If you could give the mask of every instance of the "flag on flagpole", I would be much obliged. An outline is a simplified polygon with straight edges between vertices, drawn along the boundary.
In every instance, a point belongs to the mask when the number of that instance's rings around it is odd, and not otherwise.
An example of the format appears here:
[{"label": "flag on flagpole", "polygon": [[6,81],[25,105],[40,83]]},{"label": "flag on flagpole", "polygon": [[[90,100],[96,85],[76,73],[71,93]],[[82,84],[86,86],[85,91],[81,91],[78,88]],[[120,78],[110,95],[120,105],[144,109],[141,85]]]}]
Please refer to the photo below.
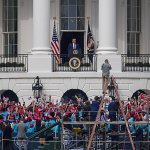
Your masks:
[{"label": "flag on flagpole", "polygon": [[94,40],[93,36],[91,32],[89,21],[88,20],[88,25],[87,38],[87,50],[89,58],[90,61],[93,62],[94,46]]},{"label": "flag on flagpole", "polygon": [[52,37],[51,46],[50,46],[52,50],[53,55],[54,53],[54,59],[55,57],[56,63],[58,63],[59,65],[60,61],[60,51],[58,39],[56,31],[56,27],[55,22],[54,20],[53,34]]}]

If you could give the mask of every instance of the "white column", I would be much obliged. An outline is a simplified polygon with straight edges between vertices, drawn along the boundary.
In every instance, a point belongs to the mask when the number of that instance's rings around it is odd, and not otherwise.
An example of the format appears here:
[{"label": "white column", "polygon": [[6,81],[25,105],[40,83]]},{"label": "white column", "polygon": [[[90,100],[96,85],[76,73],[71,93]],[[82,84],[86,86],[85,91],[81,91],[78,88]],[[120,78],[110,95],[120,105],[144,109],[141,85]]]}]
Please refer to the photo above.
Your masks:
[{"label": "white column", "polygon": [[116,29],[116,0],[99,0],[99,46],[97,50],[97,54],[116,54],[117,50]]},{"label": "white column", "polygon": [[39,54],[50,53],[50,0],[33,0],[33,44],[32,53],[35,54]]}]

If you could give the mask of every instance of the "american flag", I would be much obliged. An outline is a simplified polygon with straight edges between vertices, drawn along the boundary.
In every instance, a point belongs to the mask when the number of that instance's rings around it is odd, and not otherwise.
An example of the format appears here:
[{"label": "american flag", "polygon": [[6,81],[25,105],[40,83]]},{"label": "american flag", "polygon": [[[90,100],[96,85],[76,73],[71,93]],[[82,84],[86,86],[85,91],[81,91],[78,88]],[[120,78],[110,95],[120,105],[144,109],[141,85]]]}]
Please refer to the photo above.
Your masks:
[{"label": "american flag", "polygon": [[54,55],[56,62],[57,63],[59,64],[60,62],[60,52],[58,38],[56,33],[56,29],[55,20],[54,22],[53,33],[52,37],[51,46],[50,46]]},{"label": "american flag", "polygon": [[94,40],[91,30],[89,22],[88,21],[88,25],[87,38],[87,44],[88,50],[93,50],[94,48]]},{"label": "american flag", "polygon": [[87,50],[89,58],[90,61],[93,62],[94,46],[94,40],[93,36],[91,32],[89,21],[88,20],[88,25],[87,38]]}]

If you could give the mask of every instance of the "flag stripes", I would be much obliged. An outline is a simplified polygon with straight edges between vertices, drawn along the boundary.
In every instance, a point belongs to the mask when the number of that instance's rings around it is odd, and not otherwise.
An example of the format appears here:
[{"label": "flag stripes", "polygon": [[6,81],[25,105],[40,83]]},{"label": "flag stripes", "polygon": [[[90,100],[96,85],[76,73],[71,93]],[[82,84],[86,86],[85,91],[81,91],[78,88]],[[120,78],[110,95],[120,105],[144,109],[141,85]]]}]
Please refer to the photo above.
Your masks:
[{"label": "flag stripes", "polygon": [[54,55],[56,62],[56,63],[60,63],[60,53],[59,44],[56,32],[55,20],[54,22],[53,33],[52,37],[51,46],[50,46],[52,50],[52,52]]}]

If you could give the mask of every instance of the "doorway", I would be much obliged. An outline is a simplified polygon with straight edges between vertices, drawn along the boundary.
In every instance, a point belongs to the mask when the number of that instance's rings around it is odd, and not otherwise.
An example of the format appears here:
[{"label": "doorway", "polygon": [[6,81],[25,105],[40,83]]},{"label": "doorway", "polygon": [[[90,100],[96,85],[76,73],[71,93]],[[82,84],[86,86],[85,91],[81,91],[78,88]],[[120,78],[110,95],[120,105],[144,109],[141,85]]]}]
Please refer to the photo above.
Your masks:
[{"label": "doorway", "polygon": [[59,52],[63,55],[67,55],[68,53],[68,49],[67,51],[68,47],[68,44],[71,43],[72,39],[72,38],[76,38],[76,40],[80,47],[82,51],[82,56],[84,53],[84,32],[61,32],[60,48],[61,51]]},{"label": "doorway", "polygon": [[88,100],[88,98],[85,92],[79,89],[69,89],[71,90],[67,90],[63,95],[62,98],[63,102],[69,103],[70,99],[71,101],[72,99],[73,103],[77,103],[77,98],[75,97],[81,98],[84,102]]}]

